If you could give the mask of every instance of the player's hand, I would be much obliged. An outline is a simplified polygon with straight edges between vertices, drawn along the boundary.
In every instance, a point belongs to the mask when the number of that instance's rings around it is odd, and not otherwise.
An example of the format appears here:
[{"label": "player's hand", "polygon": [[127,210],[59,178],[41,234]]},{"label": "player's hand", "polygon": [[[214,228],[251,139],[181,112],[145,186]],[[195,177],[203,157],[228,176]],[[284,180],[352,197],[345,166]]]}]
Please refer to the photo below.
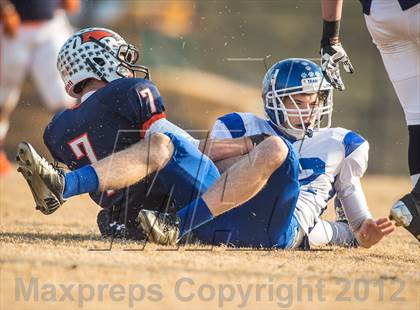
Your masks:
[{"label": "player's hand", "polygon": [[321,66],[324,76],[329,83],[335,88],[341,91],[345,89],[345,87],[340,75],[339,65],[342,64],[345,71],[349,73],[353,73],[354,69],[345,51],[340,42],[337,42],[333,44],[329,44],[321,46],[320,55],[321,53]]},{"label": "player's hand", "polygon": [[365,220],[359,230],[355,232],[355,236],[357,240],[362,247],[369,248],[378,243],[384,236],[388,235],[394,231],[395,227],[393,223],[388,219],[386,218],[382,218],[375,220],[369,219]]},{"label": "player's hand", "polygon": [[3,30],[4,34],[8,37],[13,38],[15,37],[19,29],[21,21],[19,15],[16,10],[12,7],[9,7],[1,13],[1,18],[3,26]]}]

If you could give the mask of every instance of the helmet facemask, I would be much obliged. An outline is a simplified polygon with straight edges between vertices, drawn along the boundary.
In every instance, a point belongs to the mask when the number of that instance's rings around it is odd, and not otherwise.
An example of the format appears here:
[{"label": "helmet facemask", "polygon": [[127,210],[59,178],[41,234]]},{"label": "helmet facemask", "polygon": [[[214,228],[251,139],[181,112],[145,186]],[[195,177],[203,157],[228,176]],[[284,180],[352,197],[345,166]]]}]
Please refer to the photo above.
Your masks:
[{"label": "helmet facemask", "polygon": [[[297,139],[302,139],[305,135],[312,136],[313,132],[331,127],[332,113],[333,109],[332,92],[331,88],[327,83],[323,83],[324,79],[320,77],[313,77],[306,79],[302,79],[302,86],[286,88],[281,90],[276,90],[275,85],[278,69],[271,78],[271,90],[266,94],[265,101],[265,109],[272,112],[271,122],[287,134]],[[299,94],[313,94],[316,93],[317,104],[311,108],[299,108],[293,96]],[[292,104],[292,108],[285,106],[285,98],[288,98]],[[306,119],[314,120],[312,124],[304,123]],[[299,122],[292,122],[291,118],[297,118]]]},{"label": "helmet facemask", "polygon": [[[113,57],[119,63],[116,69],[117,74],[122,77],[137,77],[137,72],[141,72],[143,74],[142,78],[146,79],[150,79],[150,73],[147,67],[135,64],[139,58],[140,53],[138,49],[134,45],[130,44],[122,44],[120,45],[116,55],[114,53],[109,47],[98,40],[91,37],[90,40],[99,45],[104,51],[104,53],[107,53]],[[96,66],[92,62],[87,64],[95,71],[95,70],[92,66]]]}]

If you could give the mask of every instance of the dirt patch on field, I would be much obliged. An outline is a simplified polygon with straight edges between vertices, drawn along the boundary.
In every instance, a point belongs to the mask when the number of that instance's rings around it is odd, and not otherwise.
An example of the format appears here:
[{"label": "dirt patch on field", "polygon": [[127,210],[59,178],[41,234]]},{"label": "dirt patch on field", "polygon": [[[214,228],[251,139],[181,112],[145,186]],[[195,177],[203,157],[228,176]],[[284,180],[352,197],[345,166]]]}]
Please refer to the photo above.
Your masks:
[{"label": "dirt patch on field", "polygon": [[[101,239],[96,228],[96,215],[98,208],[85,196],[72,199],[61,210],[47,217],[34,210],[31,194],[24,181],[16,172],[0,180],[0,309],[55,309],[60,308],[107,309],[120,308],[166,309],[170,308],[183,309],[234,309],[238,308],[257,309],[297,308],[358,309],[374,308],[389,309],[419,309],[420,281],[419,243],[401,228],[374,249],[345,249],[328,247],[311,251],[266,251],[234,250],[223,247],[160,248],[133,242],[114,242],[111,247],[110,241]],[[408,178],[365,177],[363,182],[369,203],[375,216],[386,216],[391,203],[410,188]]]}]

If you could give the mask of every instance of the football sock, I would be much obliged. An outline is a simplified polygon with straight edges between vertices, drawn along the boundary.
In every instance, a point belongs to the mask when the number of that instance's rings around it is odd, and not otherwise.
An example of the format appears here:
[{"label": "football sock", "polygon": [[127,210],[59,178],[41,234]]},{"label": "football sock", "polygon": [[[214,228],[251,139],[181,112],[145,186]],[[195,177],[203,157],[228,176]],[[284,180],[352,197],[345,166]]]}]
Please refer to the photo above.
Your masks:
[{"label": "football sock", "polygon": [[416,199],[420,201],[420,180],[419,178],[415,186],[412,191],[413,195],[417,198]]},{"label": "football sock", "polygon": [[86,193],[95,192],[99,189],[99,180],[95,170],[90,164],[86,166],[81,168],[67,173],[65,175],[65,184],[63,196],[66,199],[74,196]]},{"label": "football sock", "polygon": [[327,221],[330,225],[332,229],[332,235],[331,239],[329,243],[330,245],[349,246],[353,246],[357,245],[357,242],[355,237],[348,223],[340,222],[335,222]]},{"label": "football sock", "polygon": [[197,228],[202,225],[210,221],[214,218],[207,205],[201,197],[194,200],[185,207],[178,211],[177,214],[180,220],[180,234],[179,238],[183,237],[186,234]]},{"label": "football sock", "polygon": [[345,246],[356,246],[357,242],[351,229],[348,223],[343,222],[339,221],[332,222],[332,221],[319,220],[315,225],[309,234],[309,239],[312,246],[330,245]]}]

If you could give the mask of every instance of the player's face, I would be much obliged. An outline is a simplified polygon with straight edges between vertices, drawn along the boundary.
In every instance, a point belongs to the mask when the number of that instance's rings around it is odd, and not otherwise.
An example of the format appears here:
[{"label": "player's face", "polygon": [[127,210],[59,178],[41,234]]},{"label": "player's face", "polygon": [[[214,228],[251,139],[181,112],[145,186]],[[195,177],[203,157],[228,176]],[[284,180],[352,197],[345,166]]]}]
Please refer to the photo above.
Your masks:
[{"label": "player's face", "polygon": [[[299,109],[302,113],[302,120],[298,113],[294,113],[294,115],[289,114],[288,118],[290,123],[296,128],[302,129],[313,128],[316,122],[317,112],[316,112],[320,102],[319,97],[317,93],[311,93],[307,94],[297,94],[292,96],[294,103],[288,96],[282,98],[283,103],[286,109],[290,109],[294,110]],[[283,126],[290,127],[287,121]],[[304,124],[305,128],[302,128]]]}]

